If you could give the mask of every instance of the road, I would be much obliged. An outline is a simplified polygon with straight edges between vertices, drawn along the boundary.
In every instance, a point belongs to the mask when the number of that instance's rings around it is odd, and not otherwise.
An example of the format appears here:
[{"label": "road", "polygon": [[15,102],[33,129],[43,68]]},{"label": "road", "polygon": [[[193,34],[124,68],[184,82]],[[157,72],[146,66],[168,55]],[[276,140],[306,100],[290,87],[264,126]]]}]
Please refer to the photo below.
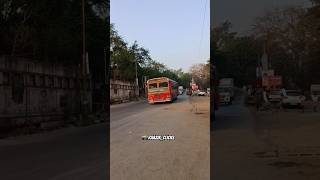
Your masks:
[{"label": "road", "polygon": [[230,106],[223,106],[216,112],[216,120],[213,124],[214,129],[211,133],[212,142],[211,145],[213,155],[212,160],[213,171],[211,175],[213,179],[226,180],[231,180],[236,179],[240,180],[257,179],[261,180],[306,179],[310,179],[315,180],[320,179],[319,173],[320,169],[320,144],[318,140],[320,124],[318,121],[320,118],[320,113],[302,113],[296,110],[281,111],[257,112],[254,107],[248,107],[243,104],[243,96],[238,96],[235,100],[234,104]]},{"label": "road", "polygon": [[108,165],[107,143],[106,124],[97,124],[87,127],[80,127],[66,128],[44,133],[10,138],[0,140],[0,164],[1,180],[19,180],[23,179],[42,180],[68,180],[73,179],[82,180],[86,180],[90,179],[95,180],[103,180],[108,178],[106,168]]},{"label": "road", "polygon": [[[111,173],[111,179],[116,180],[126,179],[136,180],[151,179],[155,180],[178,179],[204,179],[208,180],[210,177],[210,146],[209,97],[195,97],[191,99],[185,95],[181,95],[176,102],[170,103],[149,105],[147,102],[131,103],[122,105],[118,105],[111,107],[111,136],[110,145],[111,163],[110,167]],[[175,140],[169,141],[159,141],[142,140],[143,135],[171,135],[175,136]]]},{"label": "road", "polygon": [[[111,163],[110,167],[111,173],[111,179],[187,179],[209,179],[209,169],[210,165],[209,158],[209,97],[197,97],[190,99],[184,94],[175,103],[149,105],[146,101],[111,106],[111,121],[110,125],[111,139]],[[101,180],[108,179],[107,171],[109,154],[107,152],[107,123],[93,125],[86,127],[72,127],[36,134],[0,139],[0,162],[1,180],[18,180],[23,179],[44,180],[68,180],[72,179],[83,180]],[[175,141],[142,141],[141,135],[175,135]]]}]

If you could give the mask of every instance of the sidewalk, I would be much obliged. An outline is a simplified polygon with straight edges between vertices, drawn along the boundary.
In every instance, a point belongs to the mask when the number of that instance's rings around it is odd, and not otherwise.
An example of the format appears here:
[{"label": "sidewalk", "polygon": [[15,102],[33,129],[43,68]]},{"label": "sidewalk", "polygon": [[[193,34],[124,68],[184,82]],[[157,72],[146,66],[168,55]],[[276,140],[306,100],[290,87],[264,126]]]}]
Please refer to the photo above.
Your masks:
[{"label": "sidewalk", "polygon": [[[76,117],[72,117],[73,121],[65,121],[61,120],[61,124],[54,124],[50,126],[49,125],[41,127],[42,126],[38,127],[34,125],[32,126],[20,127],[14,128],[7,132],[2,134],[0,132],[0,144],[4,140],[10,139],[17,138],[23,139],[23,137],[29,137],[39,135],[45,135],[50,134],[61,131],[66,130],[73,128],[73,129],[85,127],[93,126],[97,124],[105,123],[109,118],[109,114],[105,112],[95,112],[97,113],[92,113],[87,115],[86,120],[85,118],[86,123],[81,123],[80,121],[76,120]],[[47,122],[45,123],[49,123],[51,122]]]},{"label": "sidewalk", "polygon": [[145,97],[137,97],[139,98],[129,101],[131,100],[124,100],[120,102],[112,103],[110,103],[110,107],[116,106],[124,104],[133,103],[142,102],[140,101],[145,101],[148,99]]},{"label": "sidewalk", "polygon": [[110,109],[117,108],[125,107],[128,106],[136,104],[145,103],[146,103],[147,99],[145,98],[139,98],[138,100],[125,102],[124,103],[110,104]]}]

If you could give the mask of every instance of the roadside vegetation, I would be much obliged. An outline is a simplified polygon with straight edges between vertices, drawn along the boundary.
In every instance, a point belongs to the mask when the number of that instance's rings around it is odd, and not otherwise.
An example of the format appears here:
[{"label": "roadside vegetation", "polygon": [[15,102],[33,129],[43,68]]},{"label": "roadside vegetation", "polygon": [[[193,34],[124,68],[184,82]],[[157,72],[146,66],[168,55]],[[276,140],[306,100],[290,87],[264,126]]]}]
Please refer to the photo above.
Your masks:
[{"label": "roadside vegetation", "polygon": [[[82,2],[75,0],[66,1],[62,0],[53,1],[49,0],[35,0],[31,1],[23,0],[6,0],[0,2],[0,56],[4,55],[14,58],[16,57],[27,58],[37,62],[52,62],[77,65],[81,62],[82,58]],[[105,51],[108,43],[109,15],[108,9],[109,5],[109,1],[85,0],[85,14],[86,36],[86,49],[89,58],[91,71],[94,80],[103,82],[104,77]]]},{"label": "roadside vegetation", "polygon": [[[111,43],[110,47],[111,55],[110,68],[111,66],[111,71],[110,78],[115,79],[130,81],[135,81],[136,65],[137,65],[138,78],[140,83],[145,75],[148,79],[158,77],[167,77],[172,79],[176,81],[181,85],[185,87],[189,87],[192,77],[194,78],[196,82],[202,86],[206,83],[205,87],[209,87],[209,61],[205,64],[196,64],[192,66],[189,72],[185,72],[181,69],[171,69],[151,57],[149,50],[139,45],[137,41],[133,42],[131,46],[128,42],[127,42],[120,36],[115,28],[115,24],[111,24],[110,35]],[[143,84],[138,84],[141,86]]]},{"label": "roadside vegetation", "polygon": [[220,78],[225,77],[234,77],[236,86],[242,86],[250,83],[255,80],[256,74],[256,68],[258,61],[261,57],[265,49],[268,54],[270,63],[276,74],[283,77],[283,86],[290,88],[309,89],[311,84],[320,84],[320,48],[320,0],[313,1],[313,6],[308,8],[296,7],[288,7],[280,9],[275,9],[266,13],[263,17],[258,17],[252,26],[251,33],[246,35],[240,35],[231,31],[232,25],[228,20],[219,26],[211,29],[211,47],[213,60]]}]

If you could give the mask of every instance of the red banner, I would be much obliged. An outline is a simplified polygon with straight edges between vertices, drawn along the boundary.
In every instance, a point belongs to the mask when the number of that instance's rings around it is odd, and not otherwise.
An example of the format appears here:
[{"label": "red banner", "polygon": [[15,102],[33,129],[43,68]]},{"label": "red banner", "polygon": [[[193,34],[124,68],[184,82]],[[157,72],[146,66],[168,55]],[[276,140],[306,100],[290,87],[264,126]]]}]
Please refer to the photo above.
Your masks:
[{"label": "red banner", "polygon": [[262,86],[269,87],[278,87],[282,85],[282,77],[280,76],[264,76],[262,79]]},{"label": "red banner", "polygon": [[198,90],[198,86],[196,84],[192,84],[192,90],[194,91]]}]

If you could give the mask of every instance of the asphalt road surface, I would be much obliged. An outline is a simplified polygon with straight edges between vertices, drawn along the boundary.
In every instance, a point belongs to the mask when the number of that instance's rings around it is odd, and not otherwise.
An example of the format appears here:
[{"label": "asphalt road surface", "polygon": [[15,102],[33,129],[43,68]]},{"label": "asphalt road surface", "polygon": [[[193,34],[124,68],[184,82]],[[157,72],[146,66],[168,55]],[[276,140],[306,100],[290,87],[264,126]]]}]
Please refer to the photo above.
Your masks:
[{"label": "asphalt road surface", "polygon": [[283,112],[279,111],[257,112],[254,107],[248,107],[243,104],[243,96],[239,95],[231,106],[222,106],[216,113],[216,121],[213,122],[213,131],[211,132],[212,165],[212,171],[211,178],[221,180],[257,180],[279,180],[288,179],[292,180],[305,179],[315,180],[320,179],[319,173],[320,171],[320,146],[318,138],[320,134],[319,132],[320,124],[318,121],[320,117],[318,113],[307,113],[303,114],[299,111],[294,110],[290,110]]},{"label": "asphalt road surface", "polygon": [[[185,95],[181,95],[176,102],[150,105],[146,102],[132,103],[117,105],[111,107],[111,125],[110,123],[111,133],[110,148],[111,158],[110,171],[112,180],[128,180],[126,179],[136,180],[153,179],[151,180],[184,179],[196,180],[199,179],[210,179],[210,149],[209,102],[209,97],[194,97],[191,99]],[[156,140],[141,140],[144,135],[170,135],[175,136],[175,140],[168,140],[164,141]]]},{"label": "asphalt road surface", "polygon": [[104,180],[108,178],[106,168],[108,165],[107,142],[106,140],[107,136],[106,132],[107,124],[97,124],[87,127],[80,127],[66,128],[44,133],[10,138],[0,140],[0,180],[20,180],[24,179],[29,180],[69,180],[73,179],[82,180]]},{"label": "asphalt road surface", "polygon": [[[140,179],[209,179],[209,169],[210,165],[209,158],[209,97],[196,97],[191,99],[184,95],[179,97],[177,101],[172,103],[150,105],[144,101],[111,106],[111,146],[111,162],[110,166],[111,174],[111,179]],[[68,180],[72,179],[83,180],[103,180],[108,179],[107,171],[109,154],[107,152],[107,124],[98,124],[86,127],[71,127],[37,134],[6,138],[0,140],[0,180],[19,180],[23,179],[42,180]],[[174,135],[176,140],[168,141],[142,141],[142,135]]]}]

